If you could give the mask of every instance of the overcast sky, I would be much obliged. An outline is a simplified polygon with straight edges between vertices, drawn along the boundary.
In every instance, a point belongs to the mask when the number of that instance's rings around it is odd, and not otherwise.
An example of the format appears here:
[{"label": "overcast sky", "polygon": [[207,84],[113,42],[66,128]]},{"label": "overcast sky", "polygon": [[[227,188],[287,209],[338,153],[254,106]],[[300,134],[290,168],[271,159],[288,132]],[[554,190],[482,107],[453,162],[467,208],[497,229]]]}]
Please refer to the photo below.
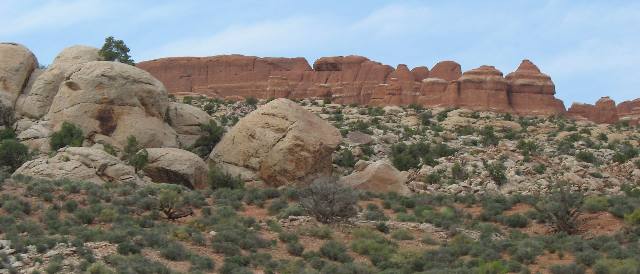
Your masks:
[{"label": "overcast sky", "polygon": [[574,101],[592,103],[600,97],[608,95],[618,101],[640,97],[640,2],[630,1],[397,1],[366,0],[358,1],[266,1],[172,1],[78,0],[58,1],[0,0],[0,40],[22,43],[35,53],[41,64],[49,64],[61,49],[76,43],[100,47],[106,36],[112,35],[127,42],[134,60],[140,61],[169,56],[205,56],[234,53],[259,56],[306,57],[310,63],[322,56],[358,54],[394,66],[403,62],[411,67],[425,65],[430,68],[440,60],[456,60],[465,71],[484,64],[493,65],[506,74],[515,69],[523,58],[530,59],[554,79],[558,97],[564,100],[567,107]]}]

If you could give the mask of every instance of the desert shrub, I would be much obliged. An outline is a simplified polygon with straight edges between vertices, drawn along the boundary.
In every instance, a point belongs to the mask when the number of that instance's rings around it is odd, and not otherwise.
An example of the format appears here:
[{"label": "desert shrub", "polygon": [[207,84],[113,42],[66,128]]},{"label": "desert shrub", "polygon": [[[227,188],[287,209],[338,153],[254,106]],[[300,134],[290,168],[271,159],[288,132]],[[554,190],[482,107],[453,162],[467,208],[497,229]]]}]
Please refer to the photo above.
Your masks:
[{"label": "desert shrub", "polygon": [[243,182],[239,176],[234,176],[224,171],[217,167],[210,168],[208,175],[208,181],[210,186],[214,189],[223,188],[238,189],[243,188]]},{"label": "desert shrub", "polygon": [[141,247],[134,243],[130,241],[126,241],[119,243],[117,246],[117,250],[118,254],[125,255],[135,254],[139,254],[141,250]]},{"label": "desert shrub", "polygon": [[258,99],[254,97],[250,96],[246,98],[245,99],[245,104],[250,106],[255,107],[257,105],[258,101]]},{"label": "desert shrub", "polygon": [[550,194],[540,200],[538,203],[534,204],[535,209],[545,217],[557,232],[564,232],[568,234],[573,234],[577,232],[577,223],[581,208],[583,207],[584,195],[582,192],[574,192],[570,190],[569,186],[563,183],[559,183],[554,186]]},{"label": "desert shrub", "polygon": [[577,263],[588,266],[592,266],[601,256],[598,252],[592,249],[588,249],[583,251],[575,253],[575,259]]},{"label": "desert shrub", "polygon": [[294,204],[288,206],[281,211],[279,213],[277,217],[280,219],[284,219],[289,217],[290,216],[304,216],[305,214],[305,209],[300,206],[301,205]]},{"label": "desert shrub", "polygon": [[174,220],[181,217],[185,214],[184,208],[185,206],[185,202],[178,188],[175,188],[167,186],[167,187],[160,190],[158,196],[158,207],[160,211],[164,214],[166,218],[170,220]]},{"label": "desert shrub", "polygon": [[111,266],[116,269],[116,273],[149,273],[168,274],[172,272],[165,266],[158,262],[153,261],[142,256],[138,254],[136,255],[125,256],[119,255],[110,255],[104,258],[105,262]]},{"label": "desert shrub", "polygon": [[202,271],[209,272],[215,269],[215,263],[211,258],[203,256],[193,255],[189,257],[190,264],[191,262],[191,267],[190,271],[194,274],[194,271]]},{"label": "desert shrub", "polygon": [[348,167],[350,168],[354,166],[356,162],[356,160],[351,150],[347,149],[343,149],[340,153],[338,157],[335,162],[338,165],[344,167]]},{"label": "desert shrub", "polygon": [[116,61],[122,63],[131,65],[135,65],[134,61],[131,58],[129,54],[130,49],[126,45],[123,40],[114,39],[113,35],[105,38],[105,42],[99,52],[99,55],[106,61]]},{"label": "desert shrub", "polygon": [[625,221],[631,225],[640,225],[640,208],[636,208],[632,213],[626,214],[624,216]]},{"label": "desert shrub", "polygon": [[62,125],[60,130],[52,134],[50,140],[50,145],[52,150],[55,151],[65,146],[76,147],[82,146],[82,143],[84,139],[82,129],[75,125],[71,123],[65,121]]},{"label": "desert shrub", "polygon": [[357,214],[357,209],[358,195],[356,191],[351,188],[340,185],[335,177],[324,177],[316,180],[307,187],[301,191],[300,205],[305,211],[322,223],[328,223],[352,217]]},{"label": "desert shrub", "polygon": [[13,172],[18,168],[25,162],[29,160],[31,156],[29,150],[27,146],[13,139],[6,139],[1,141],[0,142],[0,167],[5,167],[9,172]]},{"label": "desert shrub", "polygon": [[304,251],[304,246],[298,242],[289,242],[291,243],[287,243],[286,246],[287,251],[290,255],[297,256],[299,256],[298,257],[302,255]]},{"label": "desert shrub", "polygon": [[494,128],[491,126],[485,126],[480,130],[481,142],[485,147],[490,146],[494,146],[498,144],[499,142],[499,138],[495,135]]},{"label": "desert shrub", "polygon": [[541,174],[545,173],[546,169],[546,165],[545,165],[541,163],[538,164],[533,167],[533,171],[539,174]]},{"label": "desert shrub", "polygon": [[584,201],[584,209],[588,211],[589,212],[594,212],[605,211],[609,206],[608,198],[603,196],[589,196],[591,197],[587,197]]},{"label": "desert shrub", "polygon": [[127,137],[127,143],[124,148],[122,157],[124,161],[129,161],[143,148],[138,142],[136,137],[132,135],[131,135]]},{"label": "desert shrub", "polygon": [[506,168],[502,162],[500,161],[494,161],[493,163],[489,163],[484,160],[483,159],[483,163],[493,181],[498,185],[501,185],[507,182],[507,178],[505,174]]},{"label": "desert shrub", "polygon": [[275,215],[280,213],[280,211],[288,207],[289,203],[288,203],[287,199],[283,198],[278,198],[280,199],[274,199],[270,204],[268,208],[268,213],[272,215]]},{"label": "desert shrub", "polygon": [[526,140],[520,140],[517,146],[517,147],[521,152],[523,156],[528,156],[536,154],[539,148],[537,144],[533,141],[529,140],[525,141]]},{"label": "desert shrub", "polygon": [[396,240],[410,240],[414,239],[413,235],[407,230],[405,229],[398,229],[391,233],[391,237]]},{"label": "desert shrub", "polygon": [[377,205],[373,204],[368,204],[367,207],[366,211],[364,213],[364,217],[366,220],[373,221],[383,221],[388,220],[388,218],[384,213]]},{"label": "desert shrub", "polygon": [[141,149],[141,150],[134,154],[128,161],[129,164],[134,167],[135,172],[137,172],[141,170],[147,165],[149,160],[148,157],[148,153],[146,149]]},{"label": "desert shrub", "polygon": [[349,262],[353,260],[347,253],[347,248],[342,243],[332,240],[330,240],[321,246],[319,250],[320,254],[324,257],[331,260],[344,263]]},{"label": "desert shrub", "polygon": [[466,180],[468,176],[462,164],[461,164],[457,162],[451,167],[451,177],[457,180]]},{"label": "desert shrub", "polygon": [[508,273],[508,268],[500,261],[488,261],[490,262],[485,262],[479,265],[477,269],[474,273],[483,274],[504,274]]},{"label": "desert shrub", "polygon": [[[0,140],[12,139],[16,139],[17,135],[14,129],[10,127],[5,127],[5,128],[0,130]],[[1,105],[0,107],[1,109]]]},{"label": "desert shrub", "polygon": [[183,261],[187,259],[188,257],[188,252],[184,247],[184,246],[176,242],[170,242],[160,249],[160,255],[164,258],[173,261]]},{"label": "desert shrub", "polygon": [[616,151],[613,158],[613,161],[619,163],[624,163],[635,157],[637,157],[639,153],[639,150],[633,147],[634,146],[627,142],[620,144],[616,147]]},{"label": "desert shrub", "polygon": [[283,242],[286,243],[298,242],[299,238],[297,234],[290,232],[282,232],[278,234],[278,239]]},{"label": "desert shrub", "polygon": [[5,105],[4,103],[0,103],[0,126],[10,127],[15,121],[15,116],[14,118],[15,113],[13,109],[9,106]]},{"label": "desert shrub", "polygon": [[513,259],[517,261],[525,264],[529,264],[535,262],[535,258],[543,253],[543,245],[539,242],[532,239],[526,239],[516,243],[513,247],[510,248],[510,252]]},{"label": "desert shrub", "polygon": [[225,131],[224,127],[220,126],[214,121],[210,120],[208,124],[201,124],[200,127],[201,134],[189,150],[198,155],[202,158],[206,158],[211,152],[215,146],[221,139]]},{"label": "desert shrub", "polygon": [[578,160],[589,163],[596,163],[597,159],[593,153],[592,152],[584,151],[579,151],[575,156],[577,160]]},{"label": "desert shrub", "polygon": [[311,226],[309,227],[305,227],[299,230],[299,234],[312,237],[319,239],[331,239],[332,237],[333,232],[331,228],[327,226]]},{"label": "desert shrub", "polygon": [[593,272],[597,274],[606,274],[629,273],[640,273],[640,262],[635,259],[626,259],[622,260],[610,259],[601,259],[596,261],[595,265],[593,267]]},{"label": "desert shrub", "polygon": [[513,228],[522,228],[527,226],[528,224],[528,218],[525,216],[521,214],[511,214],[513,215],[503,216],[500,220],[501,222],[506,225]]},{"label": "desert shrub", "polygon": [[549,269],[552,274],[581,274],[585,273],[585,268],[582,266],[577,265],[574,263],[570,263],[572,264],[562,264],[552,265]]}]

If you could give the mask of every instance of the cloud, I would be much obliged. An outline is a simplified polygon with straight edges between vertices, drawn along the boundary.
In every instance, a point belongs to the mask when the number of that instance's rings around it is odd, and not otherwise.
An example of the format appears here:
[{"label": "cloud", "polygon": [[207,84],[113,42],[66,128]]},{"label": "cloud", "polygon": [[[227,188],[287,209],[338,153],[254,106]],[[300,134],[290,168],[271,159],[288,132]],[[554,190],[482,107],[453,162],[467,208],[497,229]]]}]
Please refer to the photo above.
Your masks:
[{"label": "cloud", "polygon": [[[108,5],[106,5],[99,0],[76,0],[74,1],[50,1],[43,4],[34,4],[17,7],[4,8],[0,15],[0,25],[4,26],[0,30],[0,35],[9,35],[24,34],[28,32],[39,31],[50,29],[66,27],[72,25],[82,22],[94,20],[99,17],[109,12]],[[16,10],[21,8],[23,10]]]},{"label": "cloud", "polygon": [[217,54],[225,54],[238,53],[256,55],[268,55],[276,53],[288,55],[300,49],[314,48],[322,45],[335,36],[332,29],[311,17],[292,17],[280,20],[266,21],[253,24],[231,26],[222,31],[208,37],[193,37],[166,44],[158,48],[150,50],[146,57],[151,58],[170,56],[207,56]]}]

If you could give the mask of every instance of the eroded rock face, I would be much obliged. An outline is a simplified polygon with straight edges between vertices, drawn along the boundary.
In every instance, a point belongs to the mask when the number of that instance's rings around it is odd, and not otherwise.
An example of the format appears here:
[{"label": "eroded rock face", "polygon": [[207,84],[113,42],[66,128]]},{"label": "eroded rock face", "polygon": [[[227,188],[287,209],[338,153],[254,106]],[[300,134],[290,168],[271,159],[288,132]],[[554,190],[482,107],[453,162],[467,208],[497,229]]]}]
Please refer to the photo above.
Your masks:
[{"label": "eroded rock face", "polygon": [[38,63],[33,53],[23,46],[15,43],[0,43],[0,102],[6,106],[13,108],[18,97],[27,83],[31,74],[37,67]]},{"label": "eroded rock face", "polygon": [[59,150],[54,157],[45,156],[26,162],[13,173],[44,179],[60,179],[64,178],[72,180],[83,181],[88,181],[99,184],[103,184],[107,182],[122,183],[127,182],[144,183],[145,181],[137,176],[133,167],[126,165],[117,158],[100,149],[81,147],[67,147]]},{"label": "eroded rock face", "polygon": [[56,131],[65,120],[81,127],[85,135],[91,139],[101,138],[105,136],[112,141],[114,145],[121,147],[125,146],[128,136],[134,136],[143,147],[178,147],[176,131],[165,122],[167,109],[169,105],[167,93],[163,85],[148,73],[135,67],[115,62],[94,61],[76,65],[65,74],[65,80],[54,98],[47,116]]},{"label": "eroded rock face", "polygon": [[626,101],[619,103],[616,108],[620,120],[630,121],[628,122],[632,125],[636,125],[640,124],[640,99],[636,99],[634,100]]},{"label": "eroded rock face", "polygon": [[207,178],[208,168],[206,163],[195,154],[185,150],[174,148],[147,148],[149,162],[144,168],[145,174],[151,178],[153,182],[160,183],[180,184],[192,189],[203,189],[207,187]]},{"label": "eroded rock face", "polygon": [[404,183],[408,181],[405,175],[404,175],[389,163],[386,161],[382,160],[376,162],[370,163],[363,168],[361,163],[359,167],[360,171],[356,170],[352,174],[340,178],[340,182],[346,185],[359,189],[376,193],[382,193],[395,192],[401,194],[409,194],[410,190]]},{"label": "eroded rock face", "polygon": [[610,124],[614,123],[618,121],[618,115],[615,103],[611,98],[607,97],[603,97],[597,101],[595,105],[575,103],[569,108],[568,113],[571,116],[579,118],[585,118],[596,123],[605,123]]},{"label": "eroded rock face", "polygon": [[52,102],[59,89],[60,85],[64,80],[65,74],[75,65],[93,61],[102,60],[98,53],[100,49],[78,45],[66,48],[56,57],[51,65],[43,71],[36,71],[31,74],[31,82],[20,96],[16,104],[16,111],[22,115],[32,118],[41,118],[47,113]]},{"label": "eroded rock face", "polygon": [[246,179],[250,179],[252,173],[269,185],[276,186],[308,182],[319,176],[329,174],[332,168],[331,155],[341,140],[341,136],[338,130],[317,116],[305,110],[296,103],[286,99],[276,99],[262,106],[242,119],[223,137],[210,154],[209,160],[231,173],[240,175]]},{"label": "eroded rock face", "polygon": [[321,57],[311,67],[304,58],[264,58],[236,55],[226,55],[202,58],[168,58],[142,62],[137,65],[162,80],[171,92],[181,94],[189,93],[202,94],[215,97],[240,99],[244,97],[269,98],[330,98],[333,102],[341,104],[362,104],[378,106],[418,104],[424,106],[461,107],[483,110],[505,111],[539,115],[560,114],[565,112],[563,103],[554,97],[555,91],[553,82],[530,61],[524,60],[517,70],[505,77],[493,67],[485,66],[462,73],[460,65],[452,61],[441,61],[430,70],[426,67],[417,67],[410,70],[406,65],[399,65],[396,69],[360,56]]}]

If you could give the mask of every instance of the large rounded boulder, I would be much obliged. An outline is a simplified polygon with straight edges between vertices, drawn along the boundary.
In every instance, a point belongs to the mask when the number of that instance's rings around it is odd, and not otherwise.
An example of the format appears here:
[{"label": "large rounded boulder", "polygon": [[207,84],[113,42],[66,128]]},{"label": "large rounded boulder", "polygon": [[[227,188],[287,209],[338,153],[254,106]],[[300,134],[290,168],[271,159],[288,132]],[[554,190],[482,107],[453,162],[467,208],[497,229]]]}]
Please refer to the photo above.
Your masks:
[{"label": "large rounded boulder", "polygon": [[206,163],[197,155],[188,151],[175,148],[147,148],[149,162],[144,168],[145,174],[151,178],[155,183],[165,183],[180,184],[193,189],[202,189],[207,187],[207,180],[208,168]]},{"label": "large rounded boulder", "polygon": [[332,168],[331,155],[341,140],[341,135],[337,129],[314,114],[310,113],[294,102],[287,99],[276,99],[262,106],[239,121],[222,139],[216,146],[209,156],[210,160],[228,172],[240,175],[246,179],[251,179],[252,174],[269,185],[276,186],[308,182],[319,176],[329,174]]},{"label": "large rounded boulder", "polygon": [[48,68],[41,72],[32,74],[32,79],[30,84],[19,98],[16,104],[16,111],[21,114],[33,118],[41,118],[47,113],[52,102],[59,89],[60,85],[65,79],[65,75],[73,66],[84,63],[101,60],[99,53],[99,49],[86,46],[77,45],[69,47],[60,52],[53,62]]},{"label": "large rounded boulder", "polygon": [[144,180],[138,177],[133,167],[125,164],[119,159],[100,149],[84,147],[66,147],[58,150],[54,157],[45,156],[26,162],[14,172],[14,176],[18,174],[43,179],[66,179],[82,181],[88,181],[99,184],[103,184],[108,182],[115,183],[122,183],[126,182],[143,183]]},{"label": "large rounded boulder", "polygon": [[0,103],[9,107],[14,107],[16,101],[18,97],[27,83],[31,74],[38,65],[36,58],[27,48],[19,44],[13,43],[0,43]]},{"label": "large rounded boulder", "polygon": [[134,136],[143,147],[177,147],[177,135],[174,129],[166,122],[166,112],[169,104],[167,92],[163,84],[146,72],[133,66],[115,62],[94,61],[73,66],[65,75],[65,79],[53,100],[47,116],[56,130],[65,121],[79,125],[89,139],[109,140],[111,144],[121,147],[125,145],[128,136]]},{"label": "large rounded boulder", "polygon": [[167,114],[168,116],[169,123],[178,134],[178,140],[182,148],[183,147],[191,147],[200,136],[201,132],[200,125],[209,123],[211,116],[203,110],[194,106],[186,104],[174,102],[170,102]]}]

